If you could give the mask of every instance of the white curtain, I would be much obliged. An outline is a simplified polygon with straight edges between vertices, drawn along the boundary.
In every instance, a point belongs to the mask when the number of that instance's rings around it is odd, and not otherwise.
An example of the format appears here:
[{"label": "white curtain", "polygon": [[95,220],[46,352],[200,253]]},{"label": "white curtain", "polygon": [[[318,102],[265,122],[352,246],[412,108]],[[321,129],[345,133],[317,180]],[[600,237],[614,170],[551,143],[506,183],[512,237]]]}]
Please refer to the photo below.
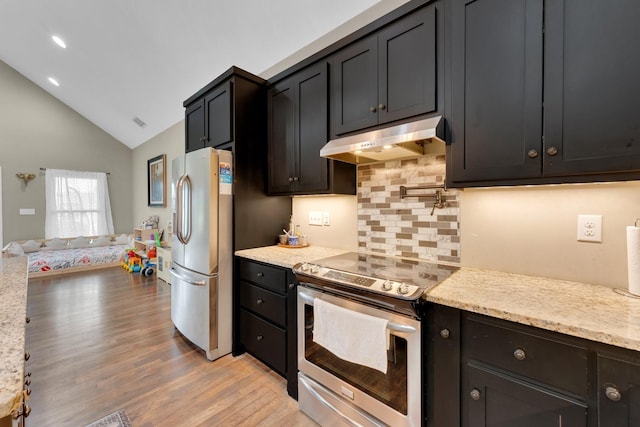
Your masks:
[{"label": "white curtain", "polygon": [[50,169],[46,169],[46,209],[45,238],[64,238],[80,236],[89,236],[113,234],[114,232],[106,174],[99,172],[90,172]]}]

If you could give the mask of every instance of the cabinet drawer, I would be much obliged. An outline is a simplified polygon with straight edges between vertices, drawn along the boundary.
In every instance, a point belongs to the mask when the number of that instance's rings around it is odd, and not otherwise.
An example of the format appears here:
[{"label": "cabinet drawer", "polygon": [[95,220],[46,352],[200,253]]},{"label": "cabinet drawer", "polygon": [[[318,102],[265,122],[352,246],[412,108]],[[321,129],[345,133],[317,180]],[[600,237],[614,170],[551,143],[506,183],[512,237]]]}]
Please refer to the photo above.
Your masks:
[{"label": "cabinet drawer", "polygon": [[274,293],[259,287],[250,284],[244,281],[240,281],[240,304],[245,308],[277,324],[282,327],[286,327],[286,297]]},{"label": "cabinet drawer", "polygon": [[254,283],[277,292],[284,294],[286,293],[286,271],[280,268],[257,263],[241,259],[239,263],[239,276],[240,278]]},{"label": "cabinet drawer", "polygon": [[538,382],[553,386],[580,396],[586,396],[588,392],[588,353],[586,348],[558,341],[545,337],[499,325],[475,316],[470,316],[465,318],[463,325],[463,333],[462,348],[463,356],[466,360],[475,359],[532,379]]},{"label": "cabinet drawer", "polygon": [[276,371],[283,375],[286,373],[286,332],[282,329],[275,326],[250,313],[244,309],[240,309],[241,337],[242,343],[247,351],[271,367]]}]

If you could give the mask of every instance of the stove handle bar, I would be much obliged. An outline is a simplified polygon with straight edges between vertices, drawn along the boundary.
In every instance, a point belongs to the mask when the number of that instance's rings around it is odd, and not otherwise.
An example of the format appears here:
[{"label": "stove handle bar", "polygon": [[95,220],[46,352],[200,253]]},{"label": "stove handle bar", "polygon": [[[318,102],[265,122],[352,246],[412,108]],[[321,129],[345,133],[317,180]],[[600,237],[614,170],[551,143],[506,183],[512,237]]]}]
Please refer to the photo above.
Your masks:
[{"label": "stove handle bar", "polygon": [[[406,333],[408,334],[417,332],[416,328],[408,325],[404,325],[393,322],[387,322],[387,329],[395,332]],[[304,293],[303,291],[299,291],[298,294],[305,302],[307,304],[313,306],[314,304],[314,297]]]}]

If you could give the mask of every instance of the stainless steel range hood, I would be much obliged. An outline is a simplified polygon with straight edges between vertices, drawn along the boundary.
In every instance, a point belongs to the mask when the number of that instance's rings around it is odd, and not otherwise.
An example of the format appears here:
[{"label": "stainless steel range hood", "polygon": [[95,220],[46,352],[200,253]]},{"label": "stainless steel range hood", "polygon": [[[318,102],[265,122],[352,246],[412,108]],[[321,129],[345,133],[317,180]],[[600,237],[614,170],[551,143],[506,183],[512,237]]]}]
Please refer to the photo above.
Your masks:
[{"label": "stainless steel range hood", "polygon": [[364,133],[331,140],[320,151],[320,156],[350,163],[360,164],[409,158],[432,153],[443,154],[445,149],[445,142],[437,135],[443,135],[440,128],[442,115],[430,118],[376,130]]}]

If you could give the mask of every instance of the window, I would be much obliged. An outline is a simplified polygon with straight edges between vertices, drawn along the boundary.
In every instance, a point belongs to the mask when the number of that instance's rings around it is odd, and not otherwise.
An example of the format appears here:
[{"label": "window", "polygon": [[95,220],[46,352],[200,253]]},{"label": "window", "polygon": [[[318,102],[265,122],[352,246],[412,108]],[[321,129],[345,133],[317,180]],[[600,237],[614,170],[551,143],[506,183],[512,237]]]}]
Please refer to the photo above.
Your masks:
[{"label": "window", "polygon": [[81,236],[89,236],[114,234],[106,173],[48,169],[46,169],[46,209],[45,238],[49,239],[57,237],[62,238]]}]

